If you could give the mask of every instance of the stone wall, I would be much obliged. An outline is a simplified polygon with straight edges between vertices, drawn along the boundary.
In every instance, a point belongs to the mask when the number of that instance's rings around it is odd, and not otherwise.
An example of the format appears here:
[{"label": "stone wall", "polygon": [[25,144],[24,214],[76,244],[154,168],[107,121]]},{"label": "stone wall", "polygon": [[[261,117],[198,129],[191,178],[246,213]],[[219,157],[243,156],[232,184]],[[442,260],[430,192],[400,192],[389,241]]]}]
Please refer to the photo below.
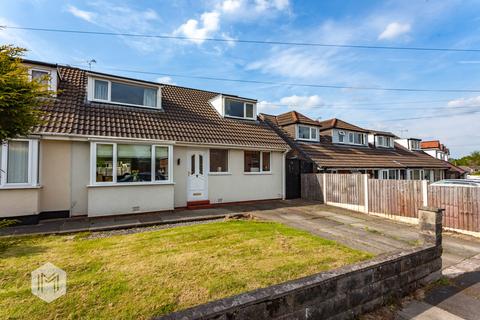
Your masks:
[{"label": "stone wall", "polygon": [[420,231],[423,244],[415,248],[377,257],[368,261],[321,273],[269,287],[260,289],[209,303],[162,317],[157,319],[213,319],[217,320],[256,319],[351,319],[361,314],[372,310],[388,302],[393,298],[401,297],[439,277],[441,268],[441,220],[442,211],[424,207],[419,213],[420,219]]}]

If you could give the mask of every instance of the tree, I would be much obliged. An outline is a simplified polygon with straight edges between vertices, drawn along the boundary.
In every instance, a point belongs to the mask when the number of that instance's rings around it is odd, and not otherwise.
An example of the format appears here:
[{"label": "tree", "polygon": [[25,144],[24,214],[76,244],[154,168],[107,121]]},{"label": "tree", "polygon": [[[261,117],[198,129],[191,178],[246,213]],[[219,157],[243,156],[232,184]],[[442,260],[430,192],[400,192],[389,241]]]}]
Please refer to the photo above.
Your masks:
[{"label": "tree", "polygon": [[45,98],[51,97],[52,93],[45,85],[47,78],[36,79],[31,81],[28,74],[28,68],[22,64],[21,58],[26,51],[26,49],[21,48],[10,45],[2,45],[0,48],[0,143],[8,139],[23,136],[27,136],[31,131],[33,127],[41,123],[41,111],[37,108],[46,103]]},{"label": "tree", "polygon": [[471,166],[476,167],[480,167],[480,151],[475,151],[470,154],[470,155],[462,157],[463,158],[457,159],[456,159],[452,161],[454,165]]}]

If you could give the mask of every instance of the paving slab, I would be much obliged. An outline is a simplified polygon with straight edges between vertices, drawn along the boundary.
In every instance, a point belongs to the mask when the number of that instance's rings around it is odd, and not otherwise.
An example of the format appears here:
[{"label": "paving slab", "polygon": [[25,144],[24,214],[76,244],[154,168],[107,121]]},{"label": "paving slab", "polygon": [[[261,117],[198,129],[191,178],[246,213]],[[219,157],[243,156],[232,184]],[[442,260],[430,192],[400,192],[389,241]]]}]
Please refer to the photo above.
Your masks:
[{"label": "paving slab", "polygon": [[452,314],[442,309],[420,301],[415,301],[409,305],[409,306],[397,313],[395,319],[401,320],[405,320],[409,319],[414,320],[462,320],[464,319],[454,314]]}]

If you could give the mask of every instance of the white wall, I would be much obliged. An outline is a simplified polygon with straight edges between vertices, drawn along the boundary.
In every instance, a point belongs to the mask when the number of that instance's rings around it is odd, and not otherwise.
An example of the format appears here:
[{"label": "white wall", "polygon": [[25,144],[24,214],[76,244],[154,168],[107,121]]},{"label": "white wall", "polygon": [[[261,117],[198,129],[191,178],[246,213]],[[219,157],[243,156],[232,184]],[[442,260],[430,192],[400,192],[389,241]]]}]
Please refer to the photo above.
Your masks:
[{"label": "white wall", "polygon": [[[187,158],[186,160],[187,147],[180,147],[174,146],[173,151],[173,177],[175,185],[174,188],[174,207],[185,207],[187,204]],[[180,164],[177,162],[180,161]]]},{"label": "white wall", "polygon": [[271,174],[244,174],[244,155],[243,150],[237,150],[231,149],[229,152],[229,169],[230,175],[209,175],[209,199],[211,203],[228,202],[233,202],[255,200],[273,199],[282,198],[282,178],[283,156],[281,152],[272,152],[271,161]]},{"label": "white wall", "polygon": [[35,215],[39,213],[40,188],[30,188],[26,189],[0,189],[0,217],[10,217],[30,215]]},{"label": "white wall", "polygon": [[122,214],[132,214],[137,213],[170,210],[174,209],[174,188],[172,184],[166,185],[133,185],[111,186],[97,186],[88,188],[88,217]]}]

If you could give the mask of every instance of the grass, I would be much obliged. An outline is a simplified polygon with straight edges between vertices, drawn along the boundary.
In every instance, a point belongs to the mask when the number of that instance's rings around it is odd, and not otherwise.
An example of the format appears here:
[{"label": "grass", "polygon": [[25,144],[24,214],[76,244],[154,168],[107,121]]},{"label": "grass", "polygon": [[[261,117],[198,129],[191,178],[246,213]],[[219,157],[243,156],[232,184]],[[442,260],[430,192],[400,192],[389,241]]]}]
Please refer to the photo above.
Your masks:
[{"label": "grass", "polygon": [[[371,258],[371,254],[351,249],[341,245],[277,223],[239,220],[189,226],[156,231],[94,239],[88,239],[88,234],[53,236],[36,236],[17,238],[0,238],[3,244],[0,248],[0,319],[27,319],[144,318],[168,313],[216,299],[267,286]],[[30,293],[30,272],[49,261],[67,272],[67,294],[48,304]]]}]

